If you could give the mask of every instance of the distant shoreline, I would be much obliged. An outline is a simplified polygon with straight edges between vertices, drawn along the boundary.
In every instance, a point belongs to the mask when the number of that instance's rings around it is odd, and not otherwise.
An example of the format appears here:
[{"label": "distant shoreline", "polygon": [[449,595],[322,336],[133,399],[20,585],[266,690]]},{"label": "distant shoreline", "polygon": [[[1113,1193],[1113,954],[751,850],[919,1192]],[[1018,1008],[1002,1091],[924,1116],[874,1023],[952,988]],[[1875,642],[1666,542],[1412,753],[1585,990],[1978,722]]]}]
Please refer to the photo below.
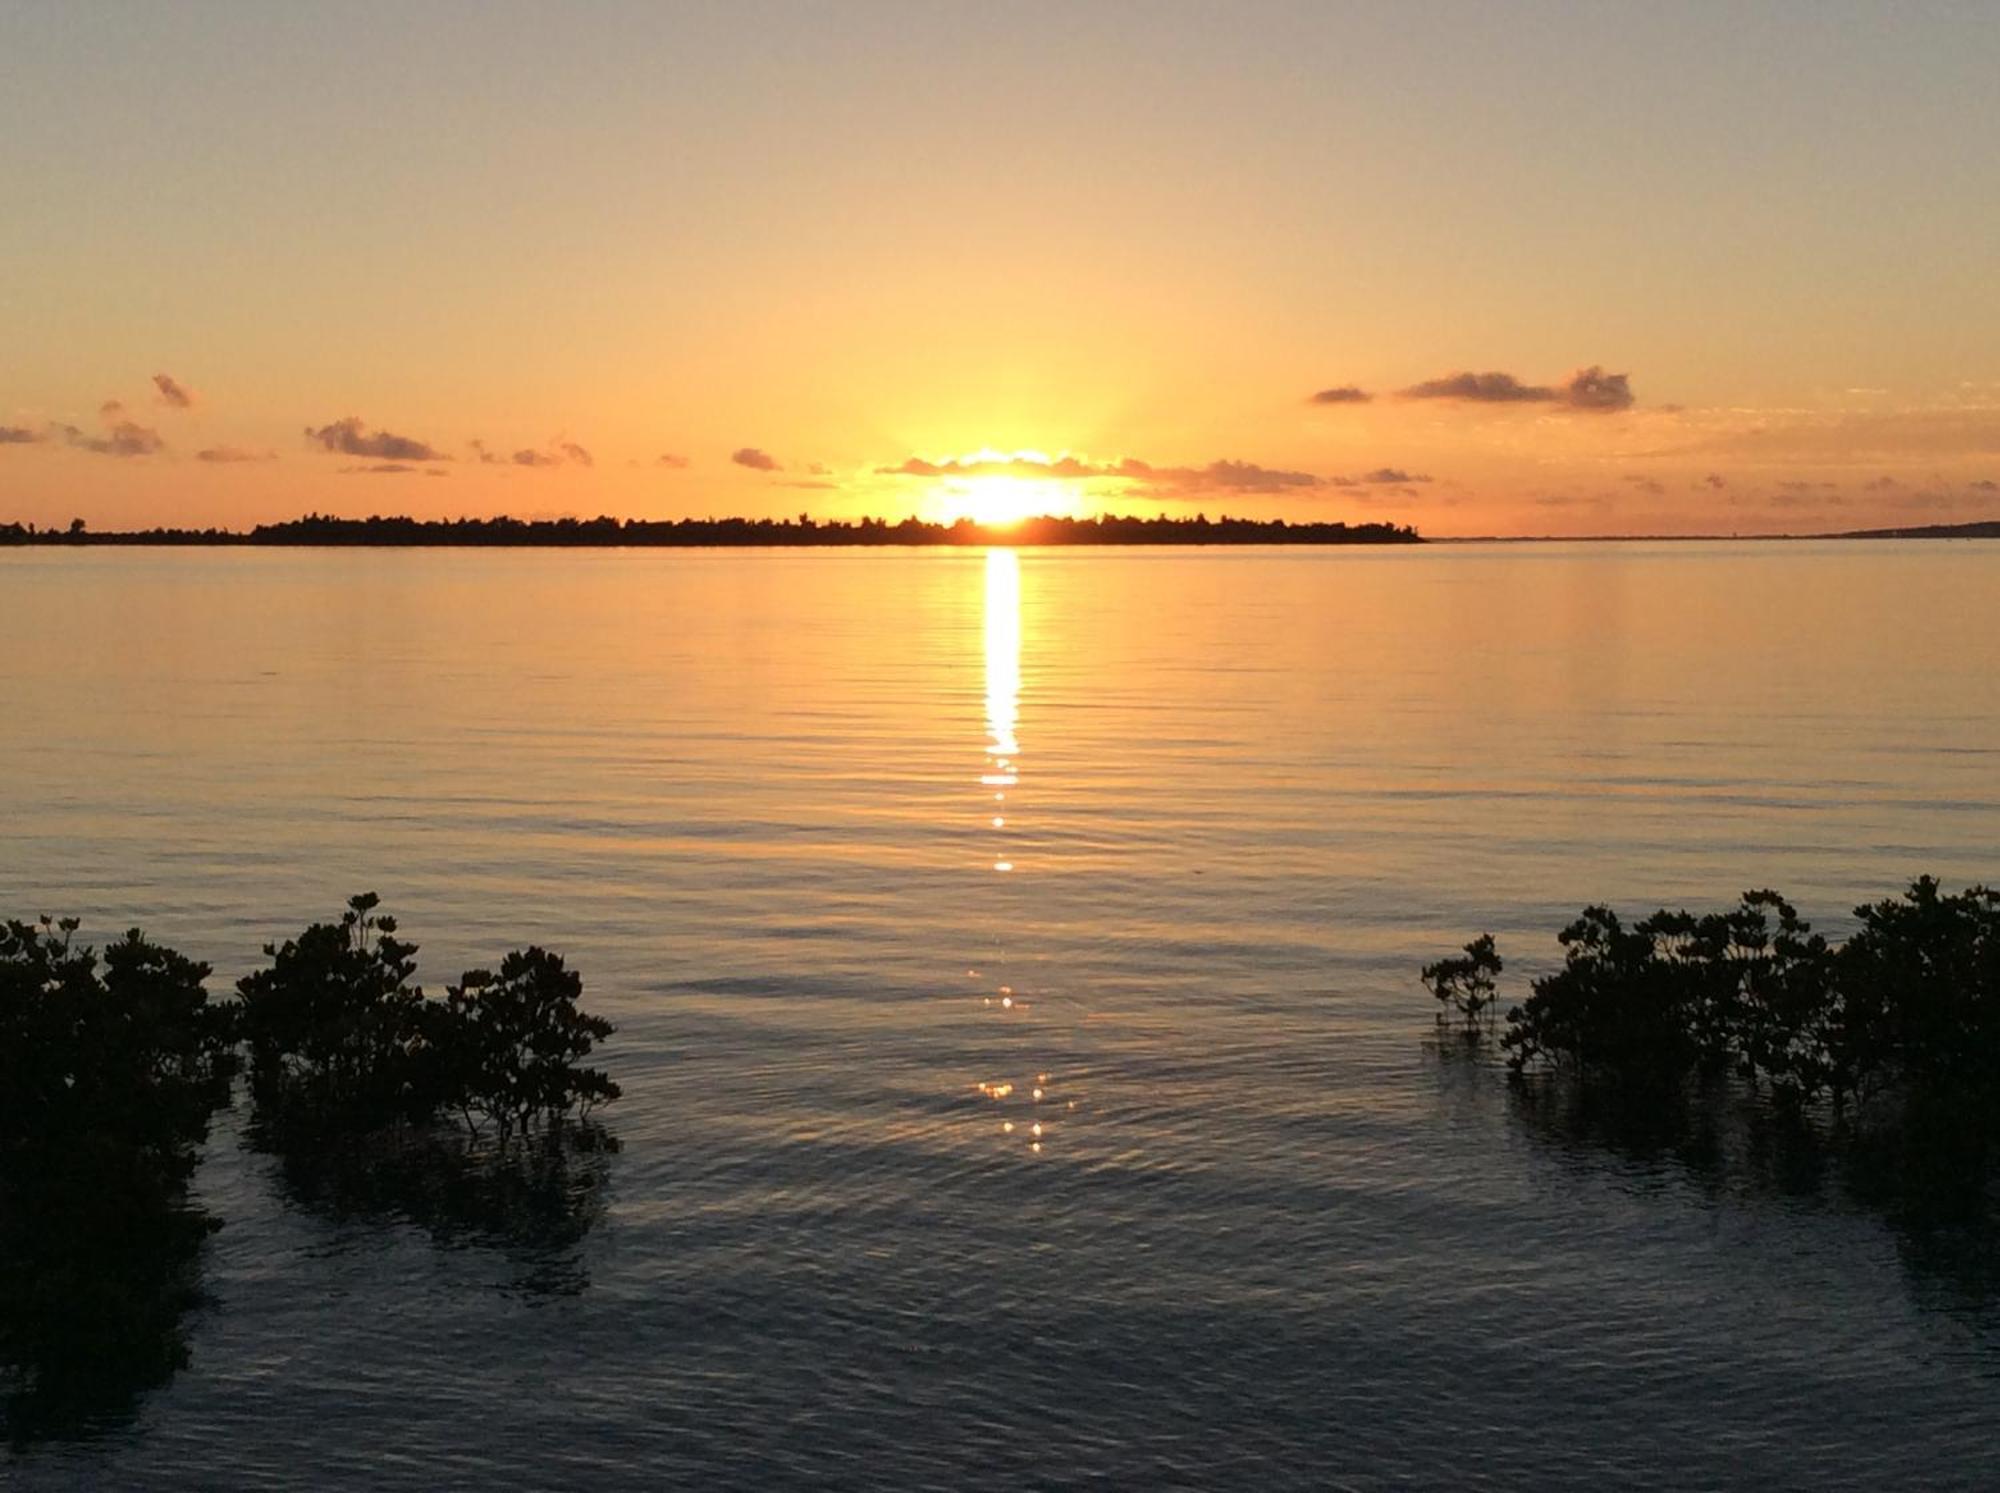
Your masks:
[{"label": "distant shoreline", "polygon": [[1491,543],[1601,543],[1715,542],[1726,541],[1755,542],[1800,542],[1830,540],[1914,539],[1923,540],[1973,539],[2000,539],[2000,519],[1975,522],[1850,531],[1764,534],[1721,533],[1676,534],[1524,535],[1448,536],[1433,538],[1426,542],[1445,544]]},{"label": "distant shoreline", "polygon": [[345,519],[312,516],[248,530],[163,528],[121,531],[41,529],[18,523],[0,523],[0,547],[516,548],[873,548],[1313,546],[1440,544],[1575,544],[2000,539],[2000,520],[1834,532],[1655,534],[1425,536],[1409,525],[1271,520],[1102,517],[1087,519],[1037,517],[1006,525],[982,525],[966,519],[947,525],[913,520],[814,521],[753,519],[593,520],[416,520],[405,517]]},{"label": "distant shoreline", "polygon": [[747,548],[1219,545],[1372,545],[1426,543],[1413,527],[1392,524],[1158,517],[1030,518],[1009,525],[986,525],[963,519],[948,525],[908,519],[893,524],[877,519],[842,521],[747,519],[620,520],[611,518],[544,520],[493,519],[417,520],[404,516],[345,519],[309,514],[301,519],[239,531],[214,528],[92,532],[84,528],[39,530],[22,524],[0,524],[0,545],[98,546],[572,548]]}]

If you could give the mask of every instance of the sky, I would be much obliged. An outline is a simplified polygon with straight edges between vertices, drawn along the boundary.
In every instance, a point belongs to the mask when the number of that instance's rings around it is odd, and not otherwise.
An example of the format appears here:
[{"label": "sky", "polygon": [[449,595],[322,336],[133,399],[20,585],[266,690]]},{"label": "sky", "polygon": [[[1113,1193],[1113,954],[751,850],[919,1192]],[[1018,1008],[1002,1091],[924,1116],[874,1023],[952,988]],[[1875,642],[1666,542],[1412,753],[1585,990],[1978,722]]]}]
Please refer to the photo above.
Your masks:
[{"label": "sky", "polygon": [[1408,522],[1436,535],[1807,532],[2000,516],[2000,5],[1797,3],[973,3],[196,3],[0,0],[0,522],[239,526],[302,514],[920,517],[1098,511]]}]

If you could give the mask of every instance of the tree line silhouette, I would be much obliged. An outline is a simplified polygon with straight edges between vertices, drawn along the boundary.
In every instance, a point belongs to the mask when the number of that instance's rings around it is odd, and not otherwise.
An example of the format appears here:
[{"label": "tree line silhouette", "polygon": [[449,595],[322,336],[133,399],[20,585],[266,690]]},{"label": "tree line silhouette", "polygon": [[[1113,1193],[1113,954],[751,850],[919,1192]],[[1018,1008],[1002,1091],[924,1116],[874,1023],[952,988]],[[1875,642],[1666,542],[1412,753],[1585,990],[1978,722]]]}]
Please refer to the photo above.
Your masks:
[{"label": "tree line silhouette", "polygon": [[1302,522],[1233,518],[1098,515],[1091,517],[1039,516],[1004,525],[987,525],[963,518],[947,525],[909,518],[893,523],[877,518],[838,520],[749,518],[619,519],[609,517],[526,520],[511,517],[432,519],[377,515],[359,519],[313,514],[244,531],[178,528],[92,532],[80,518],[63,530],[16,523],[0,525],[0,544],[127,545],[471,547],[748,547],[1397,544],[1423,543],[1414,527],[1388,523]]},{"label": "tree line silhouette", "polygon": [[181,1318],[200,1298],[200,1243],[221,1224],[188,1196],[200,1149],[248,1054],[252,1144],[278,1157],[285,1186],[298,1198],[332,1212],[407,1216],[439,1233],[523,1247],[541,1261],[549,1245],[575,1241],[594,1218],[612,1140],[591,1115],[620,1088],[585,1059],[613,1027],[578,1008],[583,983],[560,956],[536,947],[508,954],[497,971],[470,970],[438,1000],[413,983],[416,951],[364,893],[338,918],[264,950],[272,963],[239,981],[235,1000],[211,1000],[204,985],[212,969],[131,932],[99,954],[73,943],[77,920],[0,923],[0,1429],[14,1442],[76,1432],[129,1414],[139,1392],[165,1381],[188,1358]]}]

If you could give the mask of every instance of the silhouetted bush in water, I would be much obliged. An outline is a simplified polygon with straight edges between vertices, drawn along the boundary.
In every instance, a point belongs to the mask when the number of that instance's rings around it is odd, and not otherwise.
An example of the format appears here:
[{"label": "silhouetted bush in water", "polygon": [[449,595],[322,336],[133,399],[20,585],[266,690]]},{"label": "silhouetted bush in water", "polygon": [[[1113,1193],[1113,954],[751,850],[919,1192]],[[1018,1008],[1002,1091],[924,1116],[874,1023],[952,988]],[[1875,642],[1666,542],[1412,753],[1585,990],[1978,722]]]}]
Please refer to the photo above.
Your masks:
[{"label": "silhouetted bush in water", "polygon": [[226,1101],[233,1060],[230,1012],[208,1002],[203,983],[210,969],[131,933],[98,956],[71,944],[76,921],[0,924],[0,1413],[10,1440],[84,1430],[95,1420],[128,1414],[139,1391],[163,1381],[187,1359],[180,1318],[198,1298],[199,1246],[218,1224],[187,1201],[186,1188],[213,1111]]},{"label": "silhouetted bush in water", "polygon": [[[445,1237],[464,1235],[527,1252],[536,1289],[561,1289],[575,1274],[562,1255],[594,1222],[613,1140],[587,1117],[619,1087],[582,1061],[613,1028],[576,1008],[582,982],[560,957],[535,948],[507,955],[497,975],[473,970],[439,1002],[414,985],[414,954],[370,894],[352,899],[344,916],[267,950],[273,965],[239,982],[240,1002],[211,1004],[203,984],[211,969],[131,933],[102,953],[71,947],[75,921],[0,924],[0,1431],[12,1440],[76,1432],[130,1412],[139,1392],[163,1381],[187,1359],[180,1319],[197,1299],[200,1245],[218,1223],[188,1202],[186,1189],[213,1112],[228,1101],[239,1039],[249,1044],[257,1132],[281,1155],[286,1186],[333,1209],[398,1213]],[[490,1120],[498,1147],[481,1139]]]},{"label": "silhouetted bush in water", "polygon": [[[1530,998],[1508,1012],[1502,1043],[1517,1074],[1534,1066],[1655,1085],[1734,1072],[1796,1108],[1825,1096],[1837,1107],[1888,1092],[1903,1104],[2000,1117],[2000,894],[1981,886],[1951,896],[1923,877],[1903,896],[1856,909],[1861,928],[1840,946],[1829,945],[1774,891],[1747,892],[1734,910],[1701,916],[1663,910],[1628,928],[1609,907],[1589,907],[1558,936],[1566,952],[1563,968],[1533,981]],[[1478,976],[1474,960],[1447,960],[1425,968],[1424,978],[1441,1000],[1450,998]]]},{"label": "silhouetted bush in water", "polygon": [[1424,967],[1420,977],[1440,1003],[1439,1020],[1442,1024],[1455,1011],[1469,1036],[1476,1036],[1479,1028],[1490,1020],[1497,979],[1505,965],[1496,951],[1493,934],[1487,933],[1464,945],[1464,956],[1442,959]]},{"label": "silhouetted bush in water", "polygon": [[559,957],[537,947],[507,955],[498,974],[469,970],[442,1001],[429,1001],[414,980],[416,946],[398,941],[394,919],[374,916],[379,900],[371,893],[354,897],[338,924],[314,924],[296,939],[266,949],[274,964],[240,981],[242,1028],[250,1046],[260,1121],[267,1129],[297,1136],[374,1131],[397,1125],[427,1125],[446,1115],[459,1117],[475,1135],[490,1120],[503,1149],[532,1130],[555,1132],[620,1094],[615,1082],[581,1062],[614,1028],[577,1008],[583,982]]},{"label": "silhouetted bush in water", "polygon": [[575,1289],[580,1279],[572,1248],[596,1221],[615,1140],[589,1117],[596,1106],[619,1096],[618,1085],[583,1061],[614,1028],[577,1008],[583,981],[559,956],[536,947],[506,955],[498,971],[470,970],[437,1001],[414,983],[416,946],[399,941],[395,920],[378,915],[375,895],[353,897],[339,922],[311,926],[296,939],[267,949],[274,963],[241,981],[242,1023],[253,1058],[254,1141],[280,1158],[279,1180],[297,1202],[332,1217],[387,1217],[416,1223],[445,1245],[468,1241],[498,1247],[526,1265],[525,1286],[538,1292]]},{"label": "silhouetted bush in water", "polygon": [[[1897,897],[1856,909],[1860,927],[1838,946],[1815,934],[1777,893],[1751,892],[1732,910],[1703,916],[1663,911],[1629,927],[1608,907],[1590,907],[1562,932],[1563,967],[1533,982],[1530,997],[1508,1013],[1502,1044],[1515,1075],[1508,1102],[1516,1120],[1569,1156],[1585,1145],[1635,1161],[1646,1175],[1667,1159],[1709,1191],[1848,1201],[1882,1217],[1925,1298],[1974,1313],[1982,1325],[2000,1328],[2000,964],[2000,894],[1980,886],[1951,896],[1926,877]],[[1438,992],[1432,965],[1424,981]]]},{"label": "silhouetted bush in water", "polygon": [[368,894],[353,898],[339,923],[310,925],[297,939],[264,948],[274,964],[239,981],[241,1028],[250,1050],[253,1089],[262,1120],[297,1129],[369,1130],[428,1118],[438,1107],[435,1055],[427,1048],[425,998],[413,983],[415,946],[397,941],[395,919],[372,916],[379,898]]},{"label": "silhouetted bush in water", "polygon": [[506,955],[497,977],[487,970],[467,971],[459,985],[447,987],[446,1001],[433,1011],[433,1043],[442,1059],[441,1086],[476,1133],[481,1119],[495,1123],[503,1147],[517,1133],[560,1125],[572,1115],[585,1120],[596,1105],[619,1097],[620,1089],[603,1071],[578,1066],[597,1043],[612,1034],[612,1024],[576,1008],[583,982],[561,957],[535,947]]}]

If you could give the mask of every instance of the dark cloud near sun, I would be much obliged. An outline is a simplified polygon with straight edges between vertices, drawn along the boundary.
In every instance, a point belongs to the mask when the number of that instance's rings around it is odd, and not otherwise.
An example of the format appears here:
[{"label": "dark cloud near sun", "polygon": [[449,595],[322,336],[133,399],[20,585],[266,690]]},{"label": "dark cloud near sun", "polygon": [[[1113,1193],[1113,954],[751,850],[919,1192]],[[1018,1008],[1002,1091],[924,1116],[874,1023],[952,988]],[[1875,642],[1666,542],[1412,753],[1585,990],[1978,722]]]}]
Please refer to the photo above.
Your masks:
[{"label": "dark cloud near sun", "polygon": [[309,442],[328,452],[364,458],[375,458],[388,462],[414,462],[451,459],[424,441],[383,430],[370,432],[358,417],[350,416],[318,428],[307,427],[304,434]]},{"label": "dark cloud near sun", "polygon": [[1003,476],[1035,480],[1124,482],[1126,496],[1164,500],[1212,495],[1295,495],[1365,484],[1398,485],[1430,482],[1430,477],[1384,466],[1358,477],[1324,477],[1308,472],[1273,468],[1249,461],[1222,459],[1198,466],[1161,466],[1133,457],[1101,462],[1067,454],[1051,459],[1023,456],[986,456],[934,460],[913,456],[895,465],[875,468],[877,475],[928,478]]},{"label": "dark cloud near sun", "polygon": [[1607,373],[1600,365],[1593,365],[1573,373],[1567,381],[1556,385],[1526,384],[1510,373],[1463,371],[1419,383],[1398,391],[1398,398],[1410,400],[1433,400],[1493,404],[1546,404],[1588,412],[1608,413],[1630,409],[1635,401],[1626,373]]},{"label": "dark cloud near sun", "polygon": [[172,408],[184,410],[191,408],[197,403],[199,396],[191,389],[167,373],[156,373],[151,377],[160,402]]},{"label": "dark cloud near sun", "polygon": [[1314,404],[1337,405],[1361,404],[1371,402],[1374,396],[1357,386],[1346,385],[1322,389],[1310,396],[1309,402]]},{"label": "dark cloud near sun", "polygon": [[751,447],[742,447],[733,452],[730,459],[734,464],[756,471],[769,472],[783,471],[782,465],[768,453],[760,449]]}]

